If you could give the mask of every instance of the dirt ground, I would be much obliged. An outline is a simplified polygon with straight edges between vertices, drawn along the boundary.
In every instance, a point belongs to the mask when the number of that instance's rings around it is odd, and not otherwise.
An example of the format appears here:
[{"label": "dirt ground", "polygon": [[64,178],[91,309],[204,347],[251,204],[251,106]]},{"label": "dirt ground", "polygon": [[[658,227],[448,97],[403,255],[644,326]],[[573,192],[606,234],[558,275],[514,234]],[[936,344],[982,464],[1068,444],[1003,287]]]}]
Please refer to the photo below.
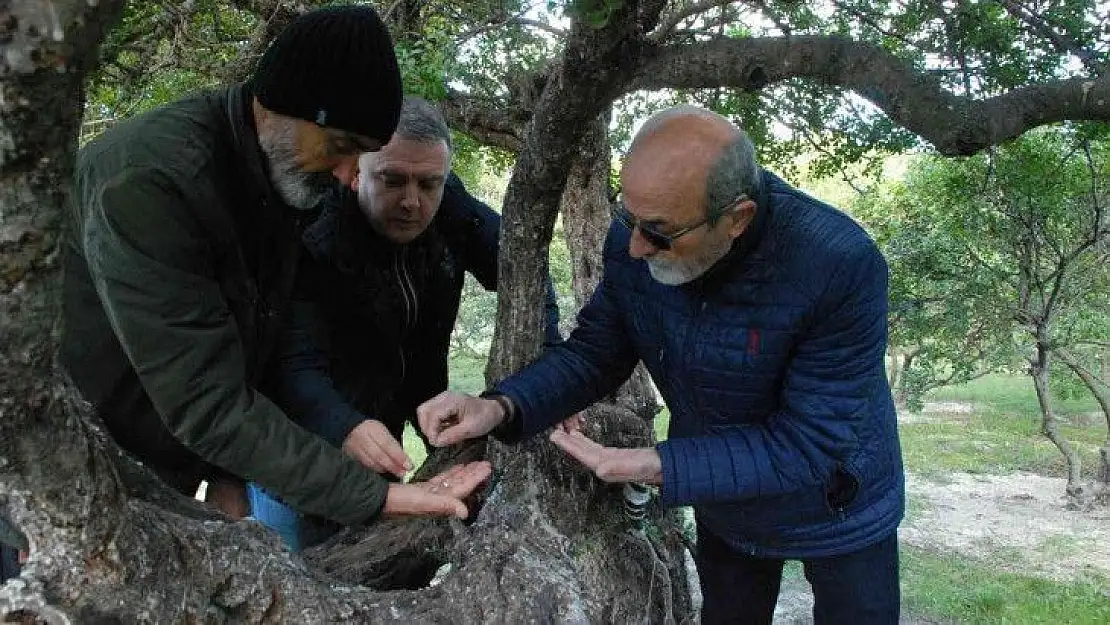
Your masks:
[{"label": "dirt ground", "polygon": [[[943,482],[934,482],[911,474],[907,475],[908,514],[899,531],[901,543],[937,553],[962,555],[996,569],[1023,573],[1065,582],[1082,578],[1093,571],[1110,580],[1110,509],[1078,510],[1069,509],[1064,494],[1065,480],[1023,472],[1004,476],[955,473],[946,476]],[[785,580],[775,616],[775,625],[799,625],[811,622],[812,596],[804,579]],[[970,405],[934,406],[934,412],[970,413]],[[932,623],[910,616],[905,616],[902,623]],[[1110,598],[1110,587],[1105,591]]]}]

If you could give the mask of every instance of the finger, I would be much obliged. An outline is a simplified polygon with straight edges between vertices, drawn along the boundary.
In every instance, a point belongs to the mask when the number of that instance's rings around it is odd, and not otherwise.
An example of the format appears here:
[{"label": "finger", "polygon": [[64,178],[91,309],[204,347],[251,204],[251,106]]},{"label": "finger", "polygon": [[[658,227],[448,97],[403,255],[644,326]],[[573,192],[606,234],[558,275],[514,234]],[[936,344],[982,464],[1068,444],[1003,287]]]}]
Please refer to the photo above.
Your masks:
[{"label": "finger", "polygon": [[372,434],[372,440],[379,448],[383,457],[383,462],[387,460],[393,468],[395,473],[402,477],[404,473],[412,469],[412,461],[403,449],[403,447],[383,425]]},{"label": "finger", "polygon": [[426,426],[422,426],[426,437],[433,446],[444,447],[465,439],[466,433],[465,429],[451,433],[451,430],[458,428],[466,428],[466,419],[462,418],[459,405],[455,404],[429,412]]},{"label": "finger", "polygon": [[386,467],[380,464],[374,454],[369,451],[363,441],[351,446],[347,451],[355,460],[365,467],[377,473],[387,473]]},{"label": "finger", "polygon": [[569,434],[577,432],[581,432],[585,422],[584,413],[579,412],[566,419],[560,423],[560,426],[563,431]]},{"label": "finger", "polygon": [[548,439],[565,452],[573,457],[592,471],[596,471],[601,458],[600,446],[581,435],[572,435],[555,429],[551,434]]},{"label": "finger", "polygon": [[440,416],[444,409],[443,405],[449,391],[443,391],[438,395],[422,403],[417,409],[417,418],[420,426],[425,435],[431,439],[433,434],[437,432],[437,426],[440,421]]},{"label": "finger", "polygon": [[468,497],[477,488],[487,480],[492,472],[492,466],[489,462],[479,461],[467,465],[452,478],[447,489],[449,495],[462,499]]},{"label": "finger", "polygon": [[561,433],[560,436],[563,437],[565,444],[588,453],[596,455],[606,448],[581,432],[572,432],[570,433]]},{"label": "finger", "polygon": [[458,424],[448,426],[439,431],[437,440],[435,445],[441,447],[450,446],[475,437],[479,434],[478,429],[473,420],[464,418]]},{"label": "finger", "polygon": [[384,515],[393,516],[397,515],[414,516],[454,516],[465,519],[468,513],[466,506],[459,499],[432,492],[425,488],[419,486],[404,484],[391,484],[389,490],[383,510]]},{"label": "finger", "polygon": [[461,519],[467,518],[468,514],[468,510],[464,503],[457,498],[446,494],[433,493],[425,491],[421,496],[422,500],[419,504],[425,513],[442,516],[454,516]]},{"label": "finger", "polygon": [[452,479],[457,479],[466,469],[466,464],[457,464],[459,465],[454,465],[441,472],[431,479],[430,481],[439,482],[448,481]]},{"label": "finger", "polygon": [[379,472],[392,474],[398,477],[403,478],[406,472],[403,463],[399,463],[394,460],[386,449],[376,440],[371,438],[367,442],[367,452],[377,467],[380,467]]}]

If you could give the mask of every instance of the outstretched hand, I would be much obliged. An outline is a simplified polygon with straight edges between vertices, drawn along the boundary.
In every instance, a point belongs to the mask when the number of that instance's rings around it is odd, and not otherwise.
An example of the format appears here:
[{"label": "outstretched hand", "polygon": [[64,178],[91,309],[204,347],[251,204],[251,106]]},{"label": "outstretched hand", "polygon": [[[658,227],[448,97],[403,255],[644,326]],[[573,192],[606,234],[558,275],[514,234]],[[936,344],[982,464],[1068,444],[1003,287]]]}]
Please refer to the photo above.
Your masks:
[{"label": "outstretched hand", "polygon": [[505,416],[503,408],[497,401],[485,399],[451,391],[445,391],[417,407],[418,420],[422,431],[432,445],[436,447],[444,447],[487,434],[502,422]]},{"label": "outstretched hand", "polygon": [[468,518],[468,510],[463,500],[467,497],[480,485],[488,479],[492,471],[489,461],[477,461],[454,466],[426,481],[404,484],[390,484],[388,493],[382,513],[382,517],[407,516],[452,516],[462,519]]},{"label": "outstretched hand", "polygon": [[600,479],[607,482],[638,482],[657,485],[662,483],[662,463],[658,452],[653,448],[616,448],[603,446],[579,432],[568,433],[560,428],[555,428],[548,437],[554,444],[586,466]]}]

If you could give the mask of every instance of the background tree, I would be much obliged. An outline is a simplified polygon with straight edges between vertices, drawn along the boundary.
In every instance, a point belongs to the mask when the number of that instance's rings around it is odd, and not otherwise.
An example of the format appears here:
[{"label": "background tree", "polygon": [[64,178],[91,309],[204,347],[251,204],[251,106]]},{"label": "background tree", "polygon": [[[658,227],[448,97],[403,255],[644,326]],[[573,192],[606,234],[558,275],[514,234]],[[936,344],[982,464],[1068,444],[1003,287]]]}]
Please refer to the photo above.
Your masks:
[{"label": "background tree", "polygon": [[[4,115],[0,124],[0,313],[6,321],[0,330],[0,514],[28,539],[32,554],[21,581],[0,589],[0,614],[59,622],[108,620],[296,621],[359,620],[571,621],[682,620],[692,611],[680,540],[657,509],[646,531],[630,531],[616,496],[540,442],[510,452],[494,444],[487,453],[502,472],[474,526],[445,522],[377,525],[373,535],[398,537],[392,553],[453,565],[437,586],[383,594],[360,583],[381,579],[375,570],[328,569],[328,559],[303,562],[280,551],[275,538],[250,524],[229,522],[168,491],[102,437],[53,368],[59,271],[56,258],[86,82],[97,63],[138,66],[172,49],[183,59],[198,43],[168,49],[166,41],[215,24],[212,41],[248,58],[298,4],[244,0],[229,8],[193,0],[157,5],[174,18],[159,30],[133,27],[99,58],[98,45],[124,12],[121,2],[11,0],[0,9],[0,91]],[[994,3],[863,4],[836,2],[816,8],[798,2],[666,2],[662,0],[574,0],[559,25],[533,19],[525,3],[473,3],[476,12],[461,14],[446,3],[390,2],[383,12],[412,9],[397,27],[441,28],[455,55],[433,47],[453,73],[473,57],[465,46],[504,46],[515,73],[497,74],[495,64],[465,83],[444,82],[444,101],[454,121],[478,139],[515,142],[517,154],[504,205],[504,262],[489,377],[495,379],[531,360],[539,350],[541,285],[557,214],[583,138],[617,99],[644,90],[730,89],[759,95],[743,99],[749,126],[781,109],[799,138],[806,134],[832,154],[829,167],[884,143],[904,145],[915,134],[944,154],[970,154],[1052,121],[1110,119],[1110,83],[1102,73],[1107,43],[1093,3],[1049,5],[1036,12]],[[608,444],[645,445],[642,421],[616,410],[593,423]],[[163,91],[217,82],[218,76],[195,74]],[[244,18],[239,34],[227,35],[224,10]],[[148,33],[162,33],[153,45],[127,56]],[[131,90],[138,99],[152,92],[141,86]],[[97,109],[109,119],[119,108]]]},{"label": "background tree", "polygon": [[1053,128],[1031,132],[1006,145],[968,159],[924,159],[913,167],[904,185],[897,185],[882,201],[867,207],[865,221],[875,219],[894,274],[892,329],[897,356],[902,358],[903,392],[910,393],[956,379],[965,380],[978,373],[1014,365],[1013,354],[1023,357],[1042,409],[1042,431],[1064,455],[1068,466],[1068,494],[1081,493],[1081,458],[1061,433],[1049,391],[1052,360],[1063,351],[1076,370],[1090,374],[1068,350],[1071,345],[1088,345],[1105,340],[1110,319],[1110,294],[1107,290],[1110,219],[1107,215],[1106,170],[1110,151],[1105,140],[1091,140],[1088,129]]}]

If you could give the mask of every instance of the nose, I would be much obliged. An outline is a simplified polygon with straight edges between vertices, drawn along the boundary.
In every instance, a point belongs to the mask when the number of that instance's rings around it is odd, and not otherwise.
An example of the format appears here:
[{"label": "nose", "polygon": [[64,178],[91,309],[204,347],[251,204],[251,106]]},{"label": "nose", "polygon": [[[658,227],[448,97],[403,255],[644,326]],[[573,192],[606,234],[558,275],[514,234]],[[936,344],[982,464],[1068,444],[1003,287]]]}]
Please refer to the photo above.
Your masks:
[{"label": "nose", "polygon": [[418,185],[415,182],[411,181],[405,185],[403,195],[401,202],[402,207],[408,210],[413,210],[419,207],[420,201]]},{"label": "nose", "polygon": [[629,254],[632,258],[637,259],[651,256],[660,251],[644,238],[639,228],[635,226],[632,230],[631,237],[629,243]]},{"label": "nose", "polygon": [[357,174],[358,168],[358,155],[343,158],[332,170],[333,176],[341,182],[345,186],[350,187]]}]

